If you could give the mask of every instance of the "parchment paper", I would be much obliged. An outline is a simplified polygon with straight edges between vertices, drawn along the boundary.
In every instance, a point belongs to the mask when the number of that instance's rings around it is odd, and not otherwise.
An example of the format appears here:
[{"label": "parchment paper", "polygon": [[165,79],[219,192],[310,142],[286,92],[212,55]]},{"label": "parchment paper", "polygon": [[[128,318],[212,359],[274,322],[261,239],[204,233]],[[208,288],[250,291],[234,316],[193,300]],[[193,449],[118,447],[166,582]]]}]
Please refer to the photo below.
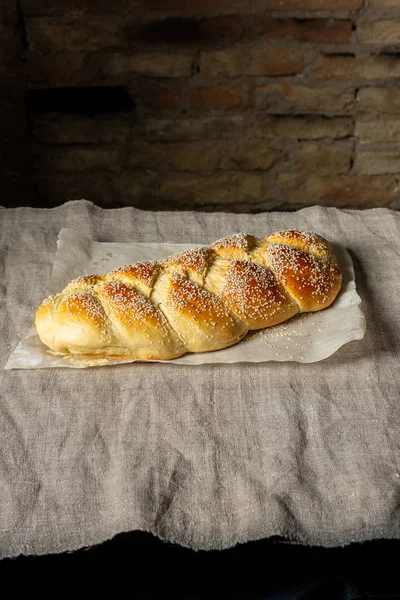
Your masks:
[{"label": "parchment paper", "polygon": [[[322,311],[300,315],[280,325],[255,332],[250,332],[243,341],[232,347],[217,352],[188,354],[170,361],[148,361],[153,362],[167,362],[185,365],[199,365],[207,363],[232,363],[245,362],[254,363],[270,361],[291,361],[310,363],[324,360],[349,341],[363,339],[366,327],[365,318],[360,308],[361,300],[356,290],[354,271],[350,254],[331,239],[343,276],[342,290],[332,306]],[[200,246],[192,244],[144,243],[106,243],[93,241],[71,229],[63,228],[59,235],[55,260],[46,295],[59,293],[74,277],[94,273],[106,273],[124,264],[141,260],[156,260],[173,253]],[[26,338],[21,341],[7,362],[5,369],[80,368],[135,362],[131,360],[116,361],[100,359],[90,361],[53,355],[41,342],[33,325]]]}]

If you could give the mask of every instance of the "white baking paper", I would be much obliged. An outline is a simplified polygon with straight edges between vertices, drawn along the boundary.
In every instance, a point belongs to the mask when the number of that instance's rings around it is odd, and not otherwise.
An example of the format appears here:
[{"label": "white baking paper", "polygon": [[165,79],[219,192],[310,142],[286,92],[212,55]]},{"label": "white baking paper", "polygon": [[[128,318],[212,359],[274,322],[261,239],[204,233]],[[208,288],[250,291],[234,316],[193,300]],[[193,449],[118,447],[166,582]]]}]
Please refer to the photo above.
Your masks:
[{"label": "white baking paper", "polygon": [[[198,365],[208,363],[260,362],[271,361],[294,361],[308,363],[324,360],[349,341],[362,339],[366,330],[365,318],[360,308],[361,300],[356,290],[354,271],[350,255],[343,247],[333,244],[343,276],[342,290],[331,307],[319,312],[299,315],[280,325],[251,333],[235,346],[214,352],[190,354],[168,361],[150,361],[155,362],[167,362],[184,365]],[[57,251],[46,296],[60,292],[72,279],[82,275],[96,273],[104,274],[124,264],[146,260],[156,260],[182,250],[199,246],[190,244],[146,243],[110,243],[96,242],[69,229],[62,229],[59,235]],[[110,360],[100,359],[91,361],[54,355],[42,344],[33,325],[26,337],[18,346],[10,357],[5,369],[66,368],[82,368],[136,362],[132,360]]]}]

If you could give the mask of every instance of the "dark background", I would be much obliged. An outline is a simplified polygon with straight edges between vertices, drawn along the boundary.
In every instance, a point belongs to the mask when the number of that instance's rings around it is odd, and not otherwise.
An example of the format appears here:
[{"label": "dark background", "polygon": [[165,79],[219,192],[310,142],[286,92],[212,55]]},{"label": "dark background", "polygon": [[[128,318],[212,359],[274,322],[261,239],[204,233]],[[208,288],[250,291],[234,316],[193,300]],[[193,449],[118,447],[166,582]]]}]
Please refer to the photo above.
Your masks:
[{"label": "dark background", "polygon": [[1,0],[0,13],[0,205],[55,206],[67,200],[85,198],[105,207],[130,205],[144,209],[221,210],[239,212],[294,209],[313,204],[355,208],[382,207],[399,208],[400,142],[400,19],[399,0],[55,0]]},{"label": "dark background", "polygon": [[399,563],[400,542],[379,540],[330,549],[292,545],[280,540],[263,540],[249,543],[224,551],[197,552],[164,542],[150,534],[142,532],[132,532],[118,535],[112,540],[95,547],[66,554],[40,557],[23,557],[2,561],[0,568],[2,573],[26,573],[34,571],[50,573],[56,568],[72,575],[80,569],[91,569],[95,564],[105,569],[104,576],[108,580],[114,569],[126,569],[124,580],[129,582],[129,596],[136,598],[189,598],[193,599],[228,598],[287,600],[346,600],[362,598],[400,598]]}]

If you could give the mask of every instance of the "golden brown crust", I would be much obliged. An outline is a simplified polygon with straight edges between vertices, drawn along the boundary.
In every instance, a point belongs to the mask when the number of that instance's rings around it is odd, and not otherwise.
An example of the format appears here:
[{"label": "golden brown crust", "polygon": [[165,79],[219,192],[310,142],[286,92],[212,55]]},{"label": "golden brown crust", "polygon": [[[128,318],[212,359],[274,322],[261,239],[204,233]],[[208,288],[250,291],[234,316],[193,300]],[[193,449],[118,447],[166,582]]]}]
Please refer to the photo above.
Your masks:
[{"label": "golden brown crust", "polygon": [[325,260],[292,246],[273,244],[268,247],[267,256],[267,263],[274,274],[298,305],[301,312],[308,312],[317,311],[327,307],[332,303],[341,288],[342,278],[338,267],[330,261]]},{"label": "golden brown crust", "polygon": [[227,260],[236,259],[248,260],[248,256],[249,254],[257,244],[257,238],[248,234],[241,233],[237,233],[232,235],[224,237],[210,245],[210,248],[216,256]]},{"label": "golden brown crust", "polygon": [[222,289],[221,298],[228,308],[245,323],[250,330],[258,329],[276,324],[292,317],[298,312],[298,306],[288,295],[268,268],[243,260],[232,260],[226,275],[225,283]]},{"label": "golden brown crust", "polygon": [[196,248],[173,254],[160,261],[160,264],[163,269],[171,273],[180,272],[186,275],[195,283],[200,286],[202,285],[209,263],[210,255],[210,250],[207,248]]},{"label": "golden brown crust", "polygon": [[233,316],[225,305],[218,297],[203,289],[179,273],[174,273],[170,278],[170,285],[165,302],[161,307],[172,326],[181,338],[189,352],[200,352],[216,350],[226,347],[234,340],[239,340],[248,332],[247,327]]},{"label": "golden brown crust", "polygon": [[112,338],[111,327],[100,301],[90,293],[73,291],[68,293],[63,297],[59,296],[53,297],[50,302],[43,302],[36,315],[35,324],[42,342],[55,352],[64,353],[75,353],[79,354],[87,348],[94,348],[99,351],[103,351],[110,343]]},{"label": "golden brown crust", "polygon": [[134,286],[142,292],[147,297],[149,297],[154,283],[157,277],[159,269],[158,263],[151,261],[146,261],[122,266],[109,273],[107,279],[114,281],[119,281],[124,282],[129,285]]},{"label": "golden brown crust", "polygon": [[85,276],[81,276],[71,281],[65,289],[65,291],[72,292],[76,291],[80,292],[92,289],[96,285],[104,279],[104,277],[100,275],[87,275]]},{"label": "golden brown crust", "polygon": [[147,261],[123,266],[106,275],[89,275],[76,278],[59,294],[47,298],[37,310],[35,322],[40,339],[54,352],[86,358],[103,359],[169,360],[189,352],[205,352],[229,347],[244,337],[248,331],[278,324],[301,312],[321,310],[333,302],[341,288],[342,277],[330,244],[322,237],[311,232],[288,230],[275,233],[261,240],[246,234],[236,234],[221,239],[209,246],[177,253],[160,261]]},{"label": "golden brown crust", "polygon": [[266,239],[269,244],[282,244],[305,251],[327,260],[336,260],[330,244],[321,236],[313,232],[294,230],[286,230],[282,231],[276,232],[267,237]]},{"label": "golden brown crust", "polygon": [[108,281],[99,291],[99,297],[106,309],[108,316],[124,346],[131,351],[134,349],[136,358],[151,358],[155,356],[175,356],[180,355],[185,351],[177,335],[171,328],[163,313],[147,298],[139,291],[119,281]]}]

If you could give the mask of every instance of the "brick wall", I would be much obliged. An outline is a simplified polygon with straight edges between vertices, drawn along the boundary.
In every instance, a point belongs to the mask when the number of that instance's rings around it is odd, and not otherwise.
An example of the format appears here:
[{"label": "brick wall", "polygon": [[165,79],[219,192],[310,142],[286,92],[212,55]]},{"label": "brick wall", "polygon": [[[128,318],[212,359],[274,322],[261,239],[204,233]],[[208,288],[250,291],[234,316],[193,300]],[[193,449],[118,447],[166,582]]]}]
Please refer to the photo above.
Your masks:
[{"label": "brick wall", "polygon": [[24,46],[23,29],[17,3],[13,0],[1,0],[0,9],[0,173],[0,206],[29,203],[35,202],[35,190],[32,163],[31,142],[29,136],[29,126],[25,102],[25,84],[23,70],[23,54]]},{"label": "brick wall", "polygon": [[[102,205],[133,205],[143,208],[189,208],[244,211],[296,208],[314,203],[344,207],[400,207],[398,185],[400,170],[400,0],[389,0],[125,0],[82,2],[76,0],[19,0],[26,38],[24,72],[31,97],[30,111],[34,140],[34,157],[40,203],[55,204],[70,198],[86,197]],[[98,89],[98,103],[93,98],[93,108],[80,109],[78,100],[70,111],[63,101],[75,87],[83,93]],[[101,100],[104,89],[123,91],[133,101]],[[68,88],[59,95],[53,93],[58,88]]]}]

